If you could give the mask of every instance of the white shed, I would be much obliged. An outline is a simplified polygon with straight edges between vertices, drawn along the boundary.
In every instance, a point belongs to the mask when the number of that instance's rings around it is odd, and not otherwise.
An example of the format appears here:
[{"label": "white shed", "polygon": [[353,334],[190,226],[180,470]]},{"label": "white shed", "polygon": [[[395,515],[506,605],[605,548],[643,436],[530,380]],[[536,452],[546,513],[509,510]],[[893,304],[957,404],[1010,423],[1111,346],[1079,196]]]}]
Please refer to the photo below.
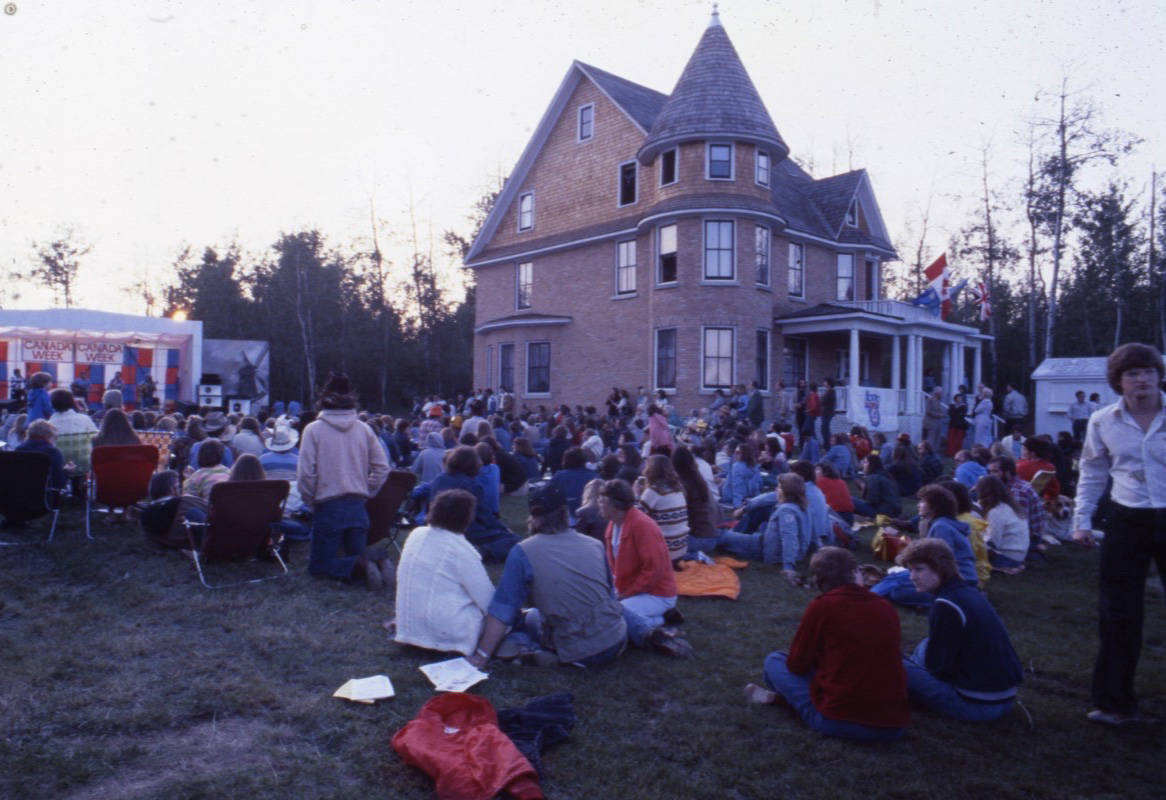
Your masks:
[{"label": "white shed", "polygon": [[1069,405],[1074,402],[1076,390],[1084,391],[1087,397],[1098,392],[1102,406],[1115,402],[1117,396],[1106,381],[1106,357],[1083,357],[1079,358],[1049,358],[1043,361],[1031,375],[1035,385],[1034,433],[1046,433],[1054,436],[1061,430],[1072,431],[1067,415]]}]

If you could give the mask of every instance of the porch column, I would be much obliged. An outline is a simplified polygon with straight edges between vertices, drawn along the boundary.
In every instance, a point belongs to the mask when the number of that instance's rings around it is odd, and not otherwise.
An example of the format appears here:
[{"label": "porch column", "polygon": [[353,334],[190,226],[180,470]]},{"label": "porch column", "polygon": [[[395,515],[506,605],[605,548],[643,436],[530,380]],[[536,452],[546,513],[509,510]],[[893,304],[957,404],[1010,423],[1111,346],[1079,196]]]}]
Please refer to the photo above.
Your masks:
[{"label": "porch column", "polygon": [[851,328],[850,332],[849,351],[848,355],[849,359],[849,379],[848,381],[850,397],[857,397],[857,389],[859,385],[860,371],[859,332],[857,328]]},{"label": "porch column", "polygon": [[966,385],[966,350],[964,344],[959,341],[953,344],[953,350],[955,354],[954,362],[956,366],[954,377],[949,398],[955,394],[961,384]]},{"label": "porch column", "polygon": [[891,388],[897,391],[901,389],[901,336],[895,333],[892,337],[891,382]]},{"label": "porch column", "polygon": [[973,386],[969,387],[970,392],[977,392],[979,386],[982,382],[982,352],[981,345],[978,341],[973,348]]},{"label": "porch column", "polygon": [[906,393],[907,391],[906,413],[913,414],[918,412],[918,400],[917,396],[921,381],[920,337],[915,334],[908,334],[907,339]]}]

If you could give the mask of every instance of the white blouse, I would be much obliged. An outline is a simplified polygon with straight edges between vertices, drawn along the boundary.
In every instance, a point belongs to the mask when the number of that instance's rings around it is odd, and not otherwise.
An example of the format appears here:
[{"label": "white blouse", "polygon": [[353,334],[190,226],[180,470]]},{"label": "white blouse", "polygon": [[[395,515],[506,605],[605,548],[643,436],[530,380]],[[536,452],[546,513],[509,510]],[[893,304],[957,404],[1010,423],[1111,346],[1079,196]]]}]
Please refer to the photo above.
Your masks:
[{"label": "white blouse", "polygon": [[397,642],[439,651],[456,651],[468,656],[475,649],[494,589],[477,550],[460,534],[429,526],[422,526],[411,532],[404,546],[397,572],[396,602]]}]

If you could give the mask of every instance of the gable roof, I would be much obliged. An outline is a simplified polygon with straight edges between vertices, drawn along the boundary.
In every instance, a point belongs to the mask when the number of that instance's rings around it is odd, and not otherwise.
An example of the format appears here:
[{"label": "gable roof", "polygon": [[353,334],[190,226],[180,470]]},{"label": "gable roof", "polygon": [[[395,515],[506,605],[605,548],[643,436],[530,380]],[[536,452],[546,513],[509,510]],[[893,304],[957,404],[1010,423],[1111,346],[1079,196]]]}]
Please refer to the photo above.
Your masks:
[{"label": "gable roof", "polygon": [[587,64],[576,61],[575,65],[597,85],[612,102],[620,108],[646,133],[652,126],[658,114],[668,98],[662,93]]},{"label": "gable roof", "polygon": [[476,259],[496,232],[498,226],[517,194],[555,125],[561,117],[572,94],[582,79],[586,78],[594,83],[643,131],[647,131],[663,103],[666,96],[648,88],[577,61],[573,61],[518,161],[502,189],[462,263],[468,264]]},{"label": "gable roof", "polygon": [[638,157],[641,163],[649,164],[658,152],[684,140],[727,138],[752,142],[772,149],[775,161],[783,159],[789,152],[719,19],[715,13],[667,101],[657,116]]}]

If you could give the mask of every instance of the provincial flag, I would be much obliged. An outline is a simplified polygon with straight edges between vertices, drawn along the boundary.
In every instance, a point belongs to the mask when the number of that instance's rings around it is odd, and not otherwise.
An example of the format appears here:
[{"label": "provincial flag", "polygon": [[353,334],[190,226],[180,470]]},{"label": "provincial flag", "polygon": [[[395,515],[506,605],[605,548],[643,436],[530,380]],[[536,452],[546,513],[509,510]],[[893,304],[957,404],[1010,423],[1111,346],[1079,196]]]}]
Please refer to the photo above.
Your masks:
[{"label": "provincial flag", "polygon": [[988,288],[984,282],[980,282],[974,287],[970,289],[974,300],[979,307],[979,319],[984,322],[991,317],[991,300]]}]

